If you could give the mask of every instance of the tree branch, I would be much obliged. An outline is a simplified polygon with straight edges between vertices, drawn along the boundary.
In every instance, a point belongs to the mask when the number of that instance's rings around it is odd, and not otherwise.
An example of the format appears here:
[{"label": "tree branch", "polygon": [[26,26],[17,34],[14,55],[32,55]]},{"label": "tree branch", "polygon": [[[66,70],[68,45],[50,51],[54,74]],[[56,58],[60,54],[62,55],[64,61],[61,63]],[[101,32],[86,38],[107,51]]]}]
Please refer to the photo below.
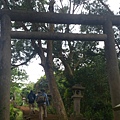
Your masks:
[{"label": "tree branch", "polygon": [[33,52],[29,58],[27,59],[26,60],[26,61],[17,65],[13,64],[10,66],[12,66],[11,69],[13,69],[22,65],[24,65],[28,63],[36,54],[36,52]]},{"label": "tree branch", "polygon": [[108,5],[105,4],[102,0],[98,0],[108,11],[111,15],[115,15],[114,14],[110,9],[108,6]]},{"label": "tree branch", "polygon": [[1,0],[3,4],[5,9],[9,9],[8,5],[8,1],[6,0]]}]

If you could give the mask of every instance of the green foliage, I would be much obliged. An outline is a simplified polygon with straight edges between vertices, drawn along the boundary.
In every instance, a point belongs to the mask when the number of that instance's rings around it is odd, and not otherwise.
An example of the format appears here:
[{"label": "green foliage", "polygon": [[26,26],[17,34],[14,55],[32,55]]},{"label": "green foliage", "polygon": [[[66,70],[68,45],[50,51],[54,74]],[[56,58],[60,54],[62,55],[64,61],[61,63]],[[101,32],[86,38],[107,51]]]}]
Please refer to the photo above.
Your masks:
[{"label": "green foliage", "polygon": [[30,90],[34,90],[34,84],[35,83],[31,82],[27,84],[26,85],[23,89],[22,87],[21,93],[22,99],[23,97],[26,98],[28,94],[30,91]]},{"label": "green foliage", "polygon": [[85,118],[93,120],[112,120],[113,118],[111,102],[109,87],[107,79],[106,68],[105,59],[103,55],[101,54],[99,54],[95,56],[89,56],[88,54],[87,58],[90,62],[83,63],[83,66],[79,67],[78,68],[74,73],[74,77],[70,79],[69,77],[69,81],[64,77],[62,72],[61,71],[57,72],[56,77],[57,82],[59,90],[63,99],[68,115],[71,115],[73,112],[73,101],[71,98],[72,94],[73,96],[72,86],[76,84],[82,83],[82,87],[83,85],[85,87],[85,91],[83,92],[82,93],[84,97],[83,98],[81,101],[81,112],[85,117]]},{"label": "green foliage", "polygon": [[10,120],[16,120],[17,114],[18,116],[18,111],[14,108],[12,104],[10,104]]},{"label": "green foliage", "polygon": [[23,120],[23,112],[22,111],[18,111],[18,116],[17,114],[16,120]]},{"label": "green foliage", "polygon": [[101,120],[111,120],[113,119],[111,103],[109,87],[107,79],[106,70],[106,66],[104,61],[105,61],[102,56],[97,56],[92,59],[95,60],[90,63],[92,64],[87,64],[89,65],[85,66],[78,71],[76,73],[75,77],[77,81],[75,82],[79,83],[82,82],[82,85],[85,86],[84,97],[81,103],[81,110],[84,114],[86,117],[86,118],[94,120],[96,119]]},{"label": "green foliage", "polygon": [[102,100],[98,101],[94,101],[93,105],[91,106],[93,107],[87,107],[88,110],[84,113],[84,117],[85,115],[87,119],[97,120],[95,119],[100,120],[113,120],[113,117],[111,103],[109,103],[111,102],[107,103]]},{"label": "green foliage", "polygon": [[18,68],[14,68],[13,70],[12,68],[11,75],[11,82],[10,95],[10,99],[14,99],[18,105],[21,105],[22,103],[22,96],[21,95],[22,89],[25,85],[24,81],[25,82],[28,78],[28,74],[27,76],[26,71]]},{"label": "green foliage", "polygon": [[41,89],[45,89],[46,92],[50,92],[48,90],[48,81],[47,81],[45,76],[44,76],[39,79],[38,80],[35,84],[34,87],[35,91],[37,92],[41,90]]},{"label": "green foliage", "polygon": [[14,82],[20,82],[18,83],[22,82],[20,83],[27,81],[28,77],[28,76],[25,70],[24,69],[14,68],[13,70],[12,68],[11,75],[11,81]]},{"label": "green foliage", "polygon": [[10,104],[10,120],[23,120],[22,111],[18,110],[20,109],[14,108],[12,104]]},{"label": "green foliage", "polygon": [[31,46],[31,42],[27,40],[16,40],[12,41],[11,45],[12,43],[12,49],[11,47],[12,53],[12,61],[11,59],[12,65],[18,65],[18,62],[20,64],[25,63],[23,64],[27,65],[27,62],[31,60],[29,59],[32,59],[35,55],[33,48]]}]

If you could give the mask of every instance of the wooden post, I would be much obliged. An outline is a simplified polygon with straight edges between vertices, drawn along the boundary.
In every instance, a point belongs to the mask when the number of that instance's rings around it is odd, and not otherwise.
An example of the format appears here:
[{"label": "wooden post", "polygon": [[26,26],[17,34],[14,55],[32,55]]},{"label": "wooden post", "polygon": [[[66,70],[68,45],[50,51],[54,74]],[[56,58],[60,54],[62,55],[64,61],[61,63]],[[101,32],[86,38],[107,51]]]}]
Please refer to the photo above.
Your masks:
[{"label": "wooden post", "polygon": [[0,119],[3,120],[8,120],[10,119],[9,115],[10,111],[10,105],[9,107],[10,101],[10,82],[11,76],[10,78],[11,64],[11,43],[10,36],[11,22],[9,16],[5,15],[4,15],[1,20],[1,30],[0,47]]},{"label": "wooden post", "polygon": [[[110,20],[106,20],[105,24],[104,25],[104,33],[107,34],[107,40],[105,40],[105,47],[106,61],[107,63],[108,77],[110,89],[111,98],[112,102],[112,107],[114,107],[119,104],[120,104],[120,77],[118,63],[117,55],[116,53],[115,46],[114,33],[112,27],[112,22]],[[114,120],[120,120],[120,111],[114,111]]]}]

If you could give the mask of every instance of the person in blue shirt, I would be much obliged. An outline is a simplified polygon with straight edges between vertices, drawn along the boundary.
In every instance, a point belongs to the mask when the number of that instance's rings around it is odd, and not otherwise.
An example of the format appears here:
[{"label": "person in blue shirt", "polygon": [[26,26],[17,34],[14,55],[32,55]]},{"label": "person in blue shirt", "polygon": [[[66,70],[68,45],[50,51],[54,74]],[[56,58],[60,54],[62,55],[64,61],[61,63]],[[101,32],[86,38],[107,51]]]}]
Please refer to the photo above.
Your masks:
[{"label": "person in blue shirt", "polygon": [[[49,100],[48,99],[47,92],[46,94],[44,89],[41,89],[40,93],[39,91],[36,97],[36,101],[39,109],[39,120],[43,120],[43,114],[44,114],[45,119],[47,116],[47,107],[49,104]],[[42,109],[43,111],[44,113],[42,113]]]}]

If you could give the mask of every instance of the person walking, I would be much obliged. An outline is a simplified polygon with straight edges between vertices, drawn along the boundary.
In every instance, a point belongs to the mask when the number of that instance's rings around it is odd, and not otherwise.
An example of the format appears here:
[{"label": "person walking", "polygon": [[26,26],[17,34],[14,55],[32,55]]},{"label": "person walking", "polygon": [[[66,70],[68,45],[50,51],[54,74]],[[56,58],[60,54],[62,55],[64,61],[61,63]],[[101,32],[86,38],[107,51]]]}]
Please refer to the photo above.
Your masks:
[{"label": "person walking", "polygon": [[[40,93],[39,91],[36,97],[36,101],[39,109],[39,120],[43,120],[43,117],[46,118],[47,116],[47,107],[49,104],[47,93],[46,94],[44,89],[41,89]],[[45,116],[43,116],[43,115],[44,115]]]},{"label": "person walking", "polygon": [[35,95],[33,91],[31,90],[27,97],[29,105],[30,113],[31,116],[31,113],[35,113],[34,108],[34,104],[36,96]]}]

